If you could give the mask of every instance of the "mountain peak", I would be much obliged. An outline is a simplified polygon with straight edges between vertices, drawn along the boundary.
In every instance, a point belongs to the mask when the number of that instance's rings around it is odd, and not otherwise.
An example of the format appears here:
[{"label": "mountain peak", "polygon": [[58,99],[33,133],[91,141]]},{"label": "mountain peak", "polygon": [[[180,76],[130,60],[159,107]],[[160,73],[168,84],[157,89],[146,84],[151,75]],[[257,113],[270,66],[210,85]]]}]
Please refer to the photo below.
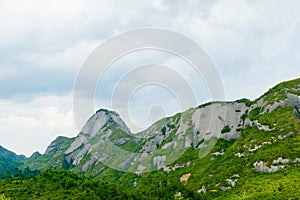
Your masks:
[{"label": "mountain peak", "polygon": [[118,116],[120,115],[117,113],[117,112],[102,108],[100,108],[100,109],[96,111],[96,113],[100,113],[111,114]]},{"label": "mountain peak", "polygon": [[122,129],[126,132],[130,133],[130,131],[128,127],[126,125],[124,121],[120,118],[119,114],[114,111],[112,111],[105,109],[99,109],[87,122],[83,128],[82,128],[81,132],[88,135],[93,136],[95,135],[110,124],[113,124],[118,127]]}]

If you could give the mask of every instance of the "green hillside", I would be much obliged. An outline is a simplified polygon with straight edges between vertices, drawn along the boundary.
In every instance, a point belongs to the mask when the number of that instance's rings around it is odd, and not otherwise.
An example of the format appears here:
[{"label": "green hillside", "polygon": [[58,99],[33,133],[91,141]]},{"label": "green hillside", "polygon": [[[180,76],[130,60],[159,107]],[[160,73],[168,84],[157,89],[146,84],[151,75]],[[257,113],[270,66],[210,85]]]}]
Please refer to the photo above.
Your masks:
[{"label": "green hillside", "polygon": [[25,160],[23,164],[20,168],[23,169],[28,168],[34,170],[44,170],[50,168],[67,168],[68,164],[66,162],[64,158],[64,150],[70,145],[74,138],[70,138],[59,136],[49,145],[44,155],[39,154],[39,152],[36,152],[27,159]]},{"label": "green hillside", "polygon": [[7,174],[13,173],[13,172],[17,170],[15,169],[21,166],[26,157],[22,155],[17,155],[14,153],[0,146],[0,178],[3,178],[7,176]]}]

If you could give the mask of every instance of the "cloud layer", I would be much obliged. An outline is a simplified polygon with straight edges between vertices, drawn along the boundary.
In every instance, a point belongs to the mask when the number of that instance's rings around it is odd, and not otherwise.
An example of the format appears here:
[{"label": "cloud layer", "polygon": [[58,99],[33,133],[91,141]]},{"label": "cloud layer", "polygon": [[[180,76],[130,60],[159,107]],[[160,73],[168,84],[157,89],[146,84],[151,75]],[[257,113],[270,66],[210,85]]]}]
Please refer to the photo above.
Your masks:
[{"label": "cloud layer", "polygon": [[[45,1],[41,2],[32,0],[16,1],[0,1],[0,107],[1,111],[0,118],[0,144],[19,153],[29,155],[36,150],[44,151],[48,143],[58,135],[73,136],[77,134],[72,117],[72,92],[77,73],[87,57],[101,42],[121,32],[144,27],[159,27],[171,29],[183,33],[202,45],[214,62],[222,77],[227,99],[231,100],[243,97],[255,98],[280,81],[300,77],[300,13],[300,4],[298,0],[282,1],[240,1],[236,0],[220,1],[199,1],[195,0],[183,1],[162,0],[148,1]],[[96,106],[110,108],[112,87],[122,75],[121,67],[125,72],[137,65],[156,63],[171,66],[178,70],[197,92],[197,105],[209,99],[209,92],[205,86],[205,80],[198,80],[191,71],[176,58],[163,55],[142,52],[139,54],[130,56],[115,65],[99,85],[96,95]],[[134,122],[146,125],[160,117],[163,112],[168,115],[178,111],[175,98],[168,94],[158,102],[158,100],[165,91],[145,86],[144,90],[139,90],[130,102],[120,100],[118,113],[131,106],[131,116]],[[119,86],[126,91],[126,83],[129,89],[134,82],[126,81]],[[131,80],[137,80],[143,76],[138,74]],[[167,105],[163,111],[157,104]],[[151,110],[157,113],[155,118],[151,114]],[[147,121],[137,121],[145,116]],[[141,114],[141,110],[150,111]]]}]

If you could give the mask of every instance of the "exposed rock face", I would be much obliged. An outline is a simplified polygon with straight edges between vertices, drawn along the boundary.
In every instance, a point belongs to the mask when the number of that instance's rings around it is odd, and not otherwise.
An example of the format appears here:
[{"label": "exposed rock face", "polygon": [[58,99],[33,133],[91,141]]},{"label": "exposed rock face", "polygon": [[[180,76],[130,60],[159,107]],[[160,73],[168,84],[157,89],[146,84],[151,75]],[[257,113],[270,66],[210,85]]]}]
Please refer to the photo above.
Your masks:
[{"label": "exposed rock face", "polygon": [[234,155],[240,158],[241,157],[245,157],[245,154],[243,153],[238,153],[240,152],[234,154]]},{"label": "exposed rock face", "polygon": [[156,167],[157,165],[157,169],[160,169],[165,167],[166,156],[156,156],[158,157],[154,157],[153,159],[153,163]]},{"label": "exposed rock face", "polygon": [[203,185],[201,189],[197,190],[198,193],[204,193],[205,194],[207,190],[206,189],[204,185]]},{"label": "exposed rock face", "polygon": [[275,172],[279,170],[284,168],[286,166],[282,165],[278,165],[276,166],[272,165],[269,167],[266,165],[268,164],[262,161],[257,161],[259,162],[255,162],[253,165],[255,170],[259,172],[261,172],[270,173]]},{"label": "exposed rock face", "polygon": [[277,158],[279,159],[273,161],[273,164],[287,164],[291,161],[288,159],[284,159],[280,157],[281,158]]},{"label": "exposed rock face", "polygon": [[[118,114],[112,111],[109,111],[104,109],[100,109],[90,118],[82,129],[81,133],[76,137],[74,141],[70,146],[65,152],[66,160],[72,165],[77,166],[81,163],[82,167],[79,171],[84,171],[84,172],[88,170],[88,168],[92,167],[95,162],[100,159],[105,160],[109,157],[102,155],[100,156],[96,153],[91,153],[95,150],[105,141],[108,140],[112,133],[110,126],[125,133],[130,133],[128,128]],[[124,144],[130,140],[130,138],[126,137],[117,138],[112,142],[116,145],[120,145]],[[84,157],[88,155],[92,158],[91,159],[82,163],[81,162]]]},{"label": "exposed rock face", "polygon": [[[110,163],[119,153],[122,158],[119,162],[115,164],[115,168],[125,171],[131,169],[137,173],[141,173],[144,171],[163,168],[166,171],[172,171],[167,166],[174,161],[176,157],[189,148],[206,148],[207,144],[204,142],[209,141],[213,138],[222,138],[228,140],[237,139],[240,135],[239,129],[246,125],[251,126],[255,126],[265,131],[271,131],[269,127],[260,124],[256,121],[253,122],[248,119],[243,121],[242,116],[250,109],[244,102],[217,102],[191,109],[181,114],[166,118],[153,125],[146,130],[136,134],[131,134],[129,129],[122,120],[117,113],[102,109],[95,113],[87,122],[80,133],[66,149],[62,152],[60,147],[65,144],[61,138],[52,142],[46,150],[45,155],[53,155],[59,153],[63,153],[65,159],[69,166],[73,166],[74,170],[85,172],[90,170],[98,162]],[[137,153],[127,153],[122,151],[114,154],[114,150],[108,150],[108,145],[113,145],[120,146],[128,144],[126,143],[137,144],[143,144]],[[254,152],[265,144],[249,147],[249,152]],[[259,101],[251,107],[253,108],[258,107],[263,105],[263,101]],[[231,129],[227,132],[222,134],[222,130],[226,125]],[[216,156],[224,155],[224,151],[211,153]],[[151,163],[155,168],[149,168],[147,162],[149,162],[150,157]],[[246,155],[240,153],[236,153],[236,157],[242,157]],[[167,154],[171,151],[175,152],[172,158]],[[289,97],[288,102],[294,102],[295,98]],[[160,156],[154,153],[160,148]],[[259,164],[256,168],[263,169]],[[83,159],[89,155],[90,159]],[[163,154],[164,150],[167,153]]]},{"label": "exposed rock face", "polygon": [[130,140],[130,138],[120,138],[113,141],[113,143],[117,145],[121,145],[126,143],[126,142]]},{"label": "exposed rock face", "polygon": [[124,122],[119,116],[116,112],[110,111],[104,109],[100,109],[89,119],[82,129],[81,132],[90,136],[90,137],[94,137],[96,134],[100,132],[103,127],[110,123],[114,123],[117,127],[119,127],[125,131],[129,133],[130,132],[128,127],[126,126]]},{"label": "exposed rock face", "polygon": [[82,170],[80,171],[85,172],[97,162],[97,159],[93,156],[92,156],[89,161],[88,161],[82,166]]},{"label": "exposed rock face", "polygon": [[231,185],[233,187],[235,187],[236,183],[237,180],[227,179],[226,180],[230,186]]},{"label": "exposed rock face", "polygon": [[[254,127],[261,131],[267,132],[274,131],[269,126],[262,124],[257,120],[251,120],[248,116],[251,111],[257,108],[261,110],[260,114],[272,112],[279,107],[293,106],[295,109],[295,115],[299,115],[300,121],[300,97],[287,91],[285,99],[277,100],[270,104],[266,95],[249,104],[244,100],[233,102],[212,102],[160,120],[151,126],[146,130],[136,134],[132,134],[127,126],[116,112],[101,109],[94,114],[86,123],[77,137],[71,140],[59,138],[52,142],[47,149],[44,155],[55,157],[62,160],[60,163],[66,162],[69,169],[80,172],[95,171],[100,173],[103,166],[104,165],[120,170],[134,172],[138,174],[148,171],[162,169],[167,172],[177,169],[177,167],[170,165],[189,148],[204,150],[215,156],[221,156],[226,153],[224,150],[215,152],[210,152],[210,147],[215,144],[210,142],[221,138],[227,140],[233,140],[239,138],[241,134],[241,129],[249,126]],[[245,147],[245,152],[236,151],[233,155],[242,159],[247,156],[256,152],[266,145],[271,145],[278,140],[284,139],[294,133],[283,133],[276,138],[255,144],[253,143]],[[273,165],[269,167],[262,161],[254,162],[254,169],[258,171],[268,172],[272,172],[282,168],[288,160],[280,159],[274,161]],[[234,188],[232,179],[228,179],[229,185]],[[97,170],[92,169],[97,165]],[[267,94],[272,97],[273,94]]]},{"label": "exposed rock face", "polygon": [[220,151],[222,152],[216,152],[212,153],[212,155],[219,156],[225,155],[224,154],[224,150]]},{"label": "exposed rock face", "polygon": [[297,158],[292,162],[296,163],[300,163],[300,158]]},{"label": "exposed rock face", "polygon": [[286,107],[287,105],[299,107],[300,105],[300,97],[294,94],[287,93],[287,98],[281,101],[277,102],[276,102],[272,105],[268,105],[265,107],[265,111],[272,112],[279,107]]},{"label": "exposed rock face", "polygon": [[45,155],[53,155],[61,152],[58,151],[60,151],[60,147],[65,144],[65,141],[69,139],[65,137],[61,137],[61,136],[57,138],[52,142],[51,143],[47,148],[45,152]]},{"label": "exposed rock face", "polygon": [[[226,140],[235,139],[239,137],[240,133],[236,130],[242,122],[241,117],[245,112],[248,108],[245,103],[229,102],[228,103],[224,102],[214,103],[205,107],[196,109],[193,113],[192,116],[193,133],[207,133],[200,136],[194,136],[194,147],[198,145],[196,144],[203,139],[208,140],[214,137],[226,139]],[[228,126],[232,129],[227,133],[221,134],[221,130],[226,126]]]},{"label": "exposed rock face", "polygon": [[182,177],[181,175],[180,182],[187,182],[188,180],[191,175],[191,173],[186,173],[188,174],[184,174]]}]

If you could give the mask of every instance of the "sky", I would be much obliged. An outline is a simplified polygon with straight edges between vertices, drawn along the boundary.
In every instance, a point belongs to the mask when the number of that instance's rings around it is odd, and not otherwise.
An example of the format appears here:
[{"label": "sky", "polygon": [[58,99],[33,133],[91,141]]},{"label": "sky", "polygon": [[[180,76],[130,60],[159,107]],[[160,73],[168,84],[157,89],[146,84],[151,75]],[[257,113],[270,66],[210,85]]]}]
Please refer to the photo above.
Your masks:
[{"label": "sky", "polygon": [[[0,0],[0,145],[19,154],[29,156],[36,151],[43,153],[50,142],[60,135],[74,138],[79,131],[74,120],[73,107],[73,94],[74,84],[82,66],[91,53],[106,40],[126,31],[148,27],[164,28],[183,34],[198,43],[212,60],[221,77],[225,95],[224,100],[235,100],[244,97],[254,99],[266,92],[269,88],[282,81],[300,77],[300,4],[298,0],[291,1],[267,0],[254,1],[232,0],[223,1],[193,0],[181,1],[171,0],[137,1],[93,1],[75,0],[69,1],[43,0],[6,1]],[[161,81],[165,80],[173,86],[177,83],[174,78],[177,74],[192,88],[196,101],[190,101],[188,106],[192,107],[211,100],[210,92],[206,85],[205,78],[196,76],[189,65],[176,56],[163,52],[151,50],[146,50],[133,53],[117,60],[100,80],[95,91],[95,111],[101,108],[115,109],[122,118],[128,111],[128,116],[123,118],[127,125],[135,132],[146,128],[159,118],[179,112],[181,108],[178,102],[178,94],[169,87],[155,84],[145,85],[137,81],[154,77]],[[150,65],[155,66],[150,69],[144,68],[140,71],[136,67]],[[172,70],[160,70],[159,65],[170,66]],[[177,84],[180,91],[187,91],[184,84]],[[137,82],[141,88],[133,87]],[[125,99],[130,94],[130,100]],[[119,93],[114,94],[115,88]]]}]

